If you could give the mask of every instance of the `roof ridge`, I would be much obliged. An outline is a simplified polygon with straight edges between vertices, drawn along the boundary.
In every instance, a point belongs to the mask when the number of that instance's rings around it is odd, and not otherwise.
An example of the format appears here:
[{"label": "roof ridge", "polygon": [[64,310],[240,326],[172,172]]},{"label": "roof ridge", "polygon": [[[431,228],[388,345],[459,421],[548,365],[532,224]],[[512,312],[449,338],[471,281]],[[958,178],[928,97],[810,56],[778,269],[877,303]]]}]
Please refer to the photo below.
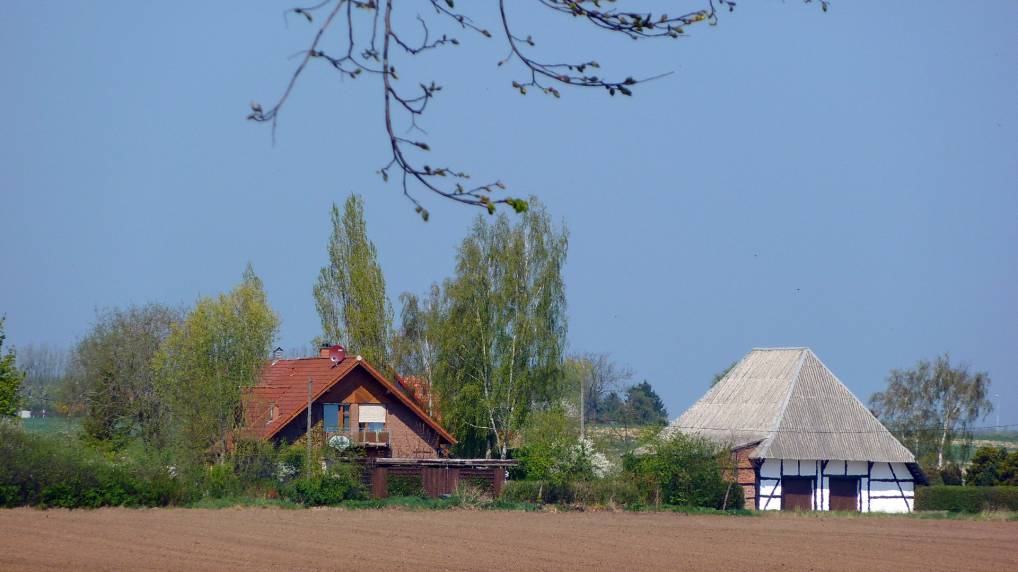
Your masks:
[{"label": "roof ridge", "polygon": [[779,346],[777,347],[753,347],[750,351],[768,351],[791,350],[806,350],[811,351],[809,347],[805,346]]}]

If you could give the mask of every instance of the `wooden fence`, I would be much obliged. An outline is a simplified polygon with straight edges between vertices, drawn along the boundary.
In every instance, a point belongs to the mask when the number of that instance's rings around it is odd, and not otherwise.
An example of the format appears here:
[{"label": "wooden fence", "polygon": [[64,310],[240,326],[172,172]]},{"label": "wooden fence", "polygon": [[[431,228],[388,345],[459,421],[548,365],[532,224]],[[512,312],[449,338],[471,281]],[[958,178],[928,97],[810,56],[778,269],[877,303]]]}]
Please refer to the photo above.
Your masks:
[{"label": "wooden fence", "polygon": [[468,484],[486,491],[496,497],[500,494],[504,483],[507,468],[518,463],[513,460],[466,459],[403,459],[379,458],[366,463],[365,476],[373,498],[385,498],[389,496],[389,477],[419,478],[422,489],[428,497],[433,498],[454,494],[460,483]]}]

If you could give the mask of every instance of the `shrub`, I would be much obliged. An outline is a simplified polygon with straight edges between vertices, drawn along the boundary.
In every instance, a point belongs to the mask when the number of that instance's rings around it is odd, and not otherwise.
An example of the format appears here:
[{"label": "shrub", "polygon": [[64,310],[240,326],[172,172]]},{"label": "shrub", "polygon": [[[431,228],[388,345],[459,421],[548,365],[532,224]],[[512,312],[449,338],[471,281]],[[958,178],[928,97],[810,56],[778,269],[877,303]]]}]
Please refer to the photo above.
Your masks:
[{"label": "shrub", "polygon": [[955,463],[948,463],[942,469],[938,471],[938,475],[942,484],[947,485],[963,485],[963,475],[961,467]]},{"label": "shrub", "polygon": [[273,444],[266,441],[250,439],[241,439],[236,442],[232,457],[232,462],[237,476],[243,483],[250,485],[273,480],[277,475],[278,468],[277,461],[279,455],[277,450]]},{"label": "shrub", "polygon": [[605,455],[597,449],[589,439],[578,439],[579,429],[575,419],[561,408],[557,407],[544,411],[537,411],[531,415],[523,432],[524,446],[513,451],[513,457],[519,460],[519,467],[512,471],[513,477],[532,480],[544,480],[557,483],[606,477],[616,469]]},{"label": "shrub", "polygon": [[210,466],[205,472],[202,484],[202,489],[205,496],[213,498],[221,498],[235,496],[239,495],[243,490],[243,485],[240,479],[235,472],[234,466],[229,463]]},{"label": "shrub", "polygon": [[45,436],[26,433],[18,428],[0,424],[0,502],[2,506],[36,505],[68,508],[110,506],[160,506],[185,502],[194,495],[182,480],[171,477],[162,458],[136,450],[124,451],[113,457],[105,456],[77,441],[69,441],[64,437]]},{"label": "shrub", "polygon": [[389,474],[387,480],[387,494],[391,497],[425,497],[425,492],[420,474],[403,475],[395,474]]},{"label": "shrub", "polygon": [[505,483],[502,489],[499,499],[504,501],[511,502],[539,503],[543,502],[543,488],[547,485],[543,481],[529,480],[512,480]]},{"label": "shrub", "polygon": [[919,511],[936,510],[956,512],[980,512],[986,510],[1018,510],[1018,486],[975,487],[969,486],[944,486],[919,487],[916,491],[915,510]]},{"label": "shrub", "polygon": [[366,491],[361,479],[361,466],[354,462],[337,462],[332,464],[328,470],[315,475],[310,478],[298,478],[282,486],[279,492],[282,497],[290,501],[308,506],[334,505],[347,500],[357,500],[366,497]]},{"label": "shrub", "polygon": [[692,506],[721,509],[729,487],[722,474],[724,464],[730,462],[729,452],[721,446],[705,438],[677,433],[664,438],[658,437],[646,445],[641,452],[628,455],[624,458],[624,469],[629,477],[654,495],[652,501],[671,505]]},{"label": "shrub", "polygon": [[1009,453],[1005,448],[986,446],[978,448],[974,453],[966,473],[966,484],[981,486],[1018,485],[1018,450]]},{"label": "shrub", "polygon": [[643,504],[647,501],[645,491],[641,490],[637,483],[631,480],[619,479],[585,482],[574,483],[574,501],[586,505],[610,507],[619,506],[631,506]]},{"label": "shrub", "polygon": [[458,501],[461,506],[468,507],[476,507],[484,505],[492,500],[490,490],[486,481],[479,479],[469,479],[458,483],[453,496]]}]

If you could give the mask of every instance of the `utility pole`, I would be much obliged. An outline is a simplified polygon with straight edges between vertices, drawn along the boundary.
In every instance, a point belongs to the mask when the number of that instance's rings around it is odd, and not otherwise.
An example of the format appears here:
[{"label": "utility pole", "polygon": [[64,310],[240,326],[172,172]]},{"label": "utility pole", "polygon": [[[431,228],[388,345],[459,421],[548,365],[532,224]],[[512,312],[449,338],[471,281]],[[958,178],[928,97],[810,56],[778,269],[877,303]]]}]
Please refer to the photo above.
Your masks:
[{"label": "utility pole", "polygon": [[312,402],[313,378],[309,376],[307,388],[307,410],[306,433],[306,476],[309,480],[311,477],[311,461],[312,449],[311,438],[312,416]]},{"label": "utility pole", "polygon": [[585,400],[584,383],[583,383],[585,375],[581,374],[579,383],[580,389],[579,409],[580,417],[580,438],[582,441],[585,437]]}]

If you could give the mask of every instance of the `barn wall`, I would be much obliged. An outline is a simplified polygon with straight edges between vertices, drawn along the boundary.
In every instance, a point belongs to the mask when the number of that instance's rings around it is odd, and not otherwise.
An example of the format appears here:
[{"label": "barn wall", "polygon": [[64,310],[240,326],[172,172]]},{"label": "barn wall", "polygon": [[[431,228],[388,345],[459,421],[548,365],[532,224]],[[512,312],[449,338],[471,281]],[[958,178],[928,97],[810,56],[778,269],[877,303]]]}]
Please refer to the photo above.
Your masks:
[{"label": "barn wall", "polygon": [[833,476],[847,476],[858,477],[860,484],[858,509],[862,512],[890,512],[899,513],[912,512],[914,505],[914,484],[913,477],[904,463],[892,463],[826,460],[767,459],[759,466],[757,481],[757,508],[761,510],[781,510],[781,489],[780,476],[814,477],[813,510],[829,510],[829,479]]},{"label": "barn wall", "polygon": [[731,467],[735,467],[736,475],[735,482],[742,486],[746,508],[751,508],[755,506],[756,494],[755,477],[755,466],[749,455],[755,450],[756,444],[750,446],[732,450],[732,466],[723,468],[723,475],[726,480],[731,480],[732,471]]}]

